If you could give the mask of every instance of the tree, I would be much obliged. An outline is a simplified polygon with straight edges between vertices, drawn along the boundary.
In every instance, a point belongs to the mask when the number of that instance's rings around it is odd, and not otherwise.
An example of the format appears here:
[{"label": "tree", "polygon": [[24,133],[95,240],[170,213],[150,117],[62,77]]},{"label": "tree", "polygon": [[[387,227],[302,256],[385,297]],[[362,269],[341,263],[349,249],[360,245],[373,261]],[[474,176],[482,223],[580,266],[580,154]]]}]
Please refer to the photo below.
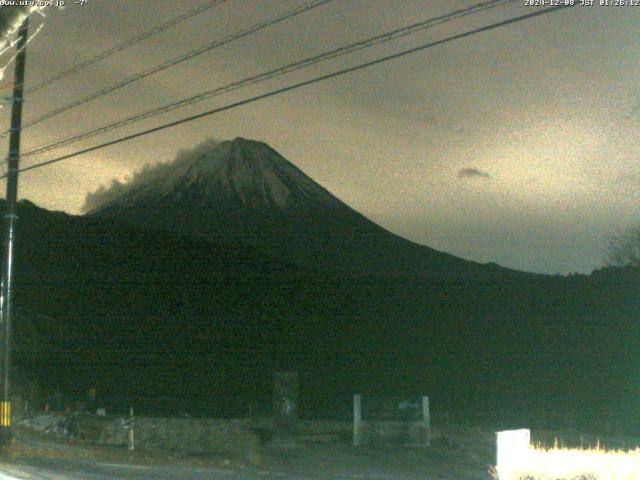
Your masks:
[{"label": "tree", "polygon": [[640,267],[640,225],[636,225],[619,231],[608,236],[608,243],[604,250],[605,256],[605,261],[607,266],[624,267]]}]

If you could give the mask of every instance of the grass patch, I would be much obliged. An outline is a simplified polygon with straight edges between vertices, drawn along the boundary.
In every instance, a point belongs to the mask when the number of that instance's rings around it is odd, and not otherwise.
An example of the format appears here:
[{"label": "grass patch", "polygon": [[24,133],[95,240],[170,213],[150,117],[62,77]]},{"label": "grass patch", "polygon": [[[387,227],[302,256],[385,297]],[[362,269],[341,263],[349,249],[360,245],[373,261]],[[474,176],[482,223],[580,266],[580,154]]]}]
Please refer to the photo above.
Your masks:
[{"label": "grass patch", "polygon": [[606,450],[598,446],[594,448],[585,449],[573,448],[547,448],[540,446],[535,446],[521,452],[517,457],[510,459],[506,465],[499,465],[492,475],[498,480],[640,480],[640,449],[628,451],[618,450]]}]

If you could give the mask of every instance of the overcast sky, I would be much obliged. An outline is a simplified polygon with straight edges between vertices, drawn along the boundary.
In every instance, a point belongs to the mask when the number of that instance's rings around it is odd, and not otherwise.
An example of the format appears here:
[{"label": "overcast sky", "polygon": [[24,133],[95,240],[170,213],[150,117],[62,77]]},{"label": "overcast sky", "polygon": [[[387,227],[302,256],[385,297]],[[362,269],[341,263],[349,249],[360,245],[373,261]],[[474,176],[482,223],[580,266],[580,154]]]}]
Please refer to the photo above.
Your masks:
[{"label": "overcast sky", "polygon": [[[540,273],[588,272],[601,265],[606,233],[640,221],[640,165],[637,159],[640,145],[640,7],[593,7],[567,9],[440,46],[371,68],[236,109],[22,175],[19,195],[45,208],[80,213],[86,194],[116,178],[121,180],[147,163],[171,161],[180,149],[188,149],[208,137],[227,140],[238,136],[264,141],[345,202],[388,229],[414,241],[473,260]],[[476,3],[468,0],[334,0],[328,4],[124,88],[24,131],[22,151],[221,85],[379,33]],[[24,109],[25,122],[82,96],[204,44],[306,2],[299,0],[232,0],[27,97]],[[65,9],[47,11],[46,24],[28,48],[27,82],[30,86],[204,2],[200,0],[91,0],[82,7],[69,0]],[[23,166],[307,78],[533,10],[520,1],[272,81],[197,104],[39,157],[23,158]],[[10,107],[0,109],[0,124],[8,128]],[[9,95],[10,67],[0,95]],[[41,21],[33,16],[32,32]]]}]

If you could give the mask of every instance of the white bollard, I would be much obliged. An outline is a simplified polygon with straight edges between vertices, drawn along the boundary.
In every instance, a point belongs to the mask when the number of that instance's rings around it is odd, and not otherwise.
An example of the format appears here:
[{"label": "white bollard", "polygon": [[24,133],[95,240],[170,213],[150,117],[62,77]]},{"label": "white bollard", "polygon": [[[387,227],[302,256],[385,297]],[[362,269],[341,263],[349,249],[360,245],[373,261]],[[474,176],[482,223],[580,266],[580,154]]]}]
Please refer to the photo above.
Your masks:
[{"label": "white bollard", "polygon": [[354,394],[354,413],[353,436],[353,445],[357,447],[361,445],[361,430],[362,422],[361,399],[361,394]]},{"label": "white bollard", "polygon": [[528,453],[530,446],[530,429],[521,429],[519,430],[513,430],[497,432],[497,441],[496,445],[497,449],[497,461],[496,468],[499,480],[511,480],[512,474],[517,472],[521,461]]},{"label": "white bollard", "polygon": [[134,438],[134,433],[133,412],[133,407],[131,407],[130,410],[130,422],[128,436],[128,450],[133,451],[135,447]]},{"label": "white bollard", "polygon": [[422,443],[427,446],[430,446],[431,429],[430,418],[430,411],[429,396],[422,396],[422,409],[423,425],[424,431],[426,438],[424,438]]}]

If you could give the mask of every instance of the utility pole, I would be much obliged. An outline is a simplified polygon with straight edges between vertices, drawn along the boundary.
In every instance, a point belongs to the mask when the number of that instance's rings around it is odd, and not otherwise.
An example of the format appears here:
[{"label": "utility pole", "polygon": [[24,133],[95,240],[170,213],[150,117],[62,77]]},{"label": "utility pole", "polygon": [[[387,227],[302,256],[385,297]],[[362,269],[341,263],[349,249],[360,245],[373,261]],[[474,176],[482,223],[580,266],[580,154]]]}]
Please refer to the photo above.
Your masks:
[{"label": "utility pole", "polygon": [[2,269],[0,300],[0,323],[2,331],[0,366],[2,385],[0,404],[0,445],[7,448],[12,442],[10,387],[11,335],[12,319],[12,282],[15,229],[17,217],[16,212],[20,147],[21,122],[25,75],[26,49],[28,29],[28,16],[19,29],[17,47],[18,52],[16,57],[9,147],[7,181],[4,241],[4,255]]}]

